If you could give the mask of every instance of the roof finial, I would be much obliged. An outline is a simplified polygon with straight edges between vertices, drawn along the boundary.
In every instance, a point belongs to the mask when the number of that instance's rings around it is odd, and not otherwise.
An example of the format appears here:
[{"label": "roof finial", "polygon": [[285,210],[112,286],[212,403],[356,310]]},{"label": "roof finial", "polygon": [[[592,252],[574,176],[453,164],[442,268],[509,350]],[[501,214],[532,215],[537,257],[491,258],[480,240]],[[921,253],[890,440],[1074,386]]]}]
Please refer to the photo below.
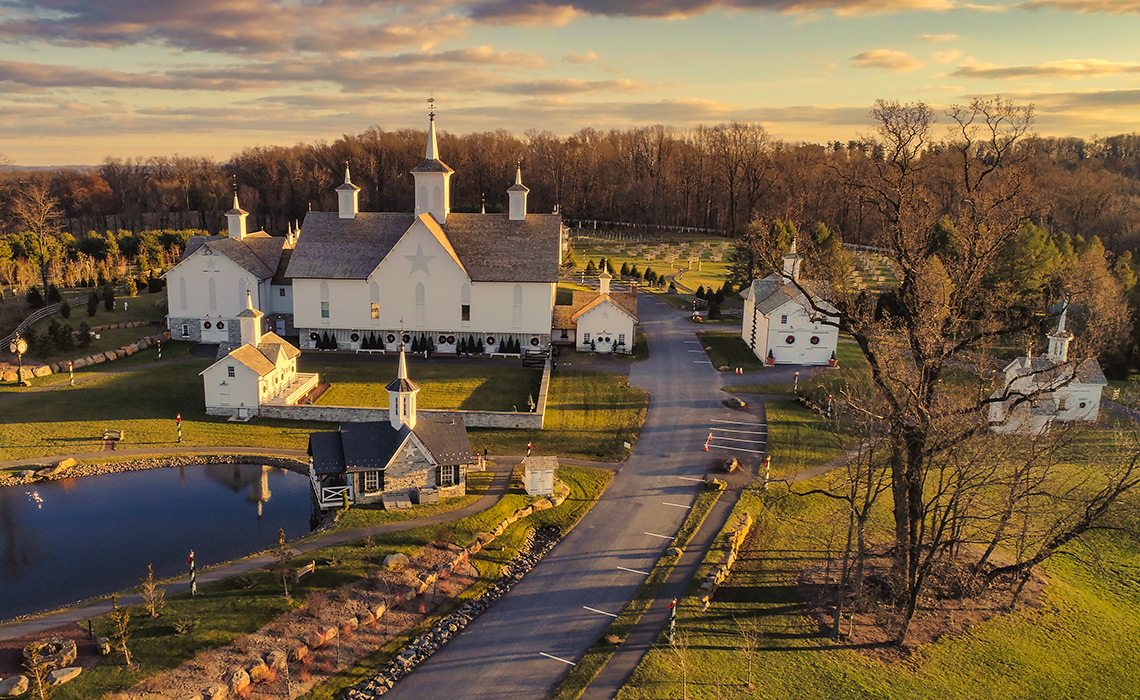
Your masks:
[{"label": "roof finial", "polygon": [[485,207],[485,193],[481,193],[481,214],[486,214]]},{"label": "roof finial", "polygon": [[515,185],[522,185],[521,172],[521,159],[517,161],[516,178]]},{"label": "roof finial", "polygon": [[429,112],[429,119],[434,122],[435,110],[434,104],[435,100],[433,95],[428,98]]},{"label": "roof finial", "polygon": [[238,186],[236,180],[236,172],[232,176],[233,198],[233,209],[240,209],[238,198]]},{"label": "roof finial", "polygon": [[246,309],[253,309],[252,296],[252,291],[249,289],[247,289],[247,300]]},{"label": "roof finial", "polygon": [[352,184],[350,177],[349,162],[347,158],[345,161],[345,179],[344,184]]}]

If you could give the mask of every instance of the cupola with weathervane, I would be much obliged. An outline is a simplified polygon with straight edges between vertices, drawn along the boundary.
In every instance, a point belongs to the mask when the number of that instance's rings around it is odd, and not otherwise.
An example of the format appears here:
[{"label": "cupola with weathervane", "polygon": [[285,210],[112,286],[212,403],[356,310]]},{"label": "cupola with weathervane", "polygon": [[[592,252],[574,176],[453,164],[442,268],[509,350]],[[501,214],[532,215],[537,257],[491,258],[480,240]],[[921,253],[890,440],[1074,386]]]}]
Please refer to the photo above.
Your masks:
[{"label": "cupola with weathervane", "polygon": [[241,208],[239,203],[236,182],[234,186],[233,208],[225,213],[228,220],[228,224],[229,238],[241,241],[245,239],[247,232],[247,225],[246,220],[249,213]]},{"label": "cupola with weathervane", "polygon": [[429,102],[429,123],[425,159],[411,171],[415,180],[415,212],[417,216],[427,213],[432,214],[440,224],[445,223],[450,210],[449,181],[453,170],[439,159],[435,122],[434,97]]},{"label": "cupola with weathervane", "polygon": [[246,308],[237,315],[240,326],[240,338],[242,345],[250,345],[257,347],[261,342],[263,312],[255,308],[252,301],[252,291],[247,289]]},{"label": "cupola with weathervane", "polygon": [[526,216],[527,201],[527,197],[529,190],[522,182],[521,171],[521,164],[517,167],[515,183],[508,188],[509,206],[509,220],[516,221],[525,220]]},{"label": "cupola with weathervane", "polygon": [[355,185],[351,182],[350,172],[348,163],[346,162],[344,183],[336,188],[339,202],[339,219],[354,219],[359,211],[359,192],[361,188]]},{"label": "cupola with weathervane", "polygon": [[784,277],[795,281],[799,281],[800,270],[802,259],[797,250],[796,240],[794,236],[793,238],[790,250],[783,258],[783,271]]}]

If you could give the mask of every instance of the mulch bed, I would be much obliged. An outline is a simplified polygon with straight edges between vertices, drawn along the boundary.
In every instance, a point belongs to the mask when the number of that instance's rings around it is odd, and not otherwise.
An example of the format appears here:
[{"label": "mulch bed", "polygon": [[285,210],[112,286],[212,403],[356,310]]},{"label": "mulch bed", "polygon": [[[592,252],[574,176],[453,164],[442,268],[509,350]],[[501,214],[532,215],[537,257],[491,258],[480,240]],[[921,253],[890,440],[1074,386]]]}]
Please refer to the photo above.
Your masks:
[{"label": "mulch bed", "polygon": [[73,665],[79,666],[86,670],[93,668],[99,664],[102,658],[94,641],[88,637],[86,630],[75,624],[68,624],[36,634],[9,640],[0,641],[0,679],[24,674],[23,659],[23,650],[30,642],[53,638],[73,639],[76,643],[77,649],[77,659]]}]

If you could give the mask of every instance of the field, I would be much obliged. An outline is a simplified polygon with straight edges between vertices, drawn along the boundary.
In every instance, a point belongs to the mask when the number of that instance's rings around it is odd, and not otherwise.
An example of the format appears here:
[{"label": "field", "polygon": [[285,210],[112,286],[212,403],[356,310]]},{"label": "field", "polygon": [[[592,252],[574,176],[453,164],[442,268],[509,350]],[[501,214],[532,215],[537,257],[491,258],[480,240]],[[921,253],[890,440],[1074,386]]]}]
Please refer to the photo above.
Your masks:
[{"label": "field", "polygon": [[[408,356],[408,375],[422,388],[417,400],[420,408],[498,411],[528,411],[528,397],[537,402],[542,374],[541,369],[523,368],[516,362],[509,363],[472,361],[464,362],[442,359],[424,360]],[[315,402],[322,405],[365,406],[388,406],[388,396],[383,387],[396,377],[398,360],[396,356],[354,358],[348,357],[327,358],[317,355],[307,354],[301,358],[299,366],[306,372],[319,372],[322,383],[330,383],[332,387]]]},{"label": "field", "polygon": [[[682,600],[678,629],[688,648],[677,651],[663,646],[652,651],[617,697],[621,699],[681,697],[680,664],[687,664],[687,697],[706,699],[729,697],[833,699],[996,698],[1006,699],[1135,697],[1140,684],[1140,668],[1134,662],[1140,650],[1140,548],[1134,538],[1117,530],[1091,535],[1073,557],[1056,556],[1043,566],[1051,580],[1037,607],[1024,607],[977,624],[968,632],[919,647],[908,658],[874,657],[859,649],[860,645],[833,643],[807,613],[797,585],[798,571],[841,544],[845,518],[828,499],[790,496],[786,488],[776,487],[769,491],[749,490],[736,509],[757,517],[756,531],[730,578],[716,594],[708,611],[701,614],[693,596]],[[789,460],[802,464],[817,463],[838,455],[838,446],[804,444],[801,430],[810,428],[782,418],[780,408],[769,425],[773,463]],[[1112,437],[1104,432],[1089,432],[1073,446],[1070,469],[1088,469],[1084,456]],[[762,634],[758,652],[750,659],[743,649],[737,621],[758,623]],[[890,527],[887,498],[872,518],[877,537],[884,540]],[[1135,494],[1131,511],[1112,524],[1135,530],[1137,523]],[[706,561],[719,561],[726,552],[720,543]],[[818,485],[818,481],[796,485],[801,492]]]},{"label": "field", "polygon": [[[648,266],[661,275],[677,274],[676,283],[681,291],[695,292],[699,286],[721,288],[727,276],[731,241],[723,238],[685,234],[664,234],[646,242],[615,240],[582,235],[572,238],[571,245],[580,268],[584,268],[591,259],[597,264],[603,256],[619,271],[623,263],[636,264],[642,273]],[[694,259],[690,268],[690,258]]]},{"label": "field", "polygon": [[535,453],[609,461],[621,461],[631,452],[624,443],[634,444],[646,415],[648,400],[646,393],[629,385],[627,376],[574,370],[558,370],[552,377],[543,431],[474,429],[469,431],[472,445],[478,452],[486,448],[493,454],[524,454],[528,443],[533,441]]}]

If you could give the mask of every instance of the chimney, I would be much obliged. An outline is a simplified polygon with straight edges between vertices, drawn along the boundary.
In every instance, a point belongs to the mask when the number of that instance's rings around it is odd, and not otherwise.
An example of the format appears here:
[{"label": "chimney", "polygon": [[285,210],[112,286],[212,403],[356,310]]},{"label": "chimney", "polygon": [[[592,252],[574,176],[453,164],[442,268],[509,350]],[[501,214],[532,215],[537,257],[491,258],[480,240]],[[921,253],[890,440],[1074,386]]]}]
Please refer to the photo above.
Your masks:
[{"label": "chimney", "polygon": [[229,237],[242,242],[246,236],[247,230],[246,219],[249,213],[241,208],[239,204],[237,191],[235,186],[233,202],[233,208],[225,213],[228,220],[229,233]]},{"label": "chimney", "polygon": [[521,165],[519,165],[516,171],[516,177],[515,184],[508,188],[509,204],[509,220],[516,221],[526,220],[526,201],[529,190],[526,186],[522,184],[521,171]]},{"label": "chimney", "polygon": [[339,202],[339,219],[354,219],[359,210],[358,205],[358,200],[360,188],[352,183],[350,177],[349,167],[346,161],[345,175],[345,179],[344,183],[336,188]]}]

